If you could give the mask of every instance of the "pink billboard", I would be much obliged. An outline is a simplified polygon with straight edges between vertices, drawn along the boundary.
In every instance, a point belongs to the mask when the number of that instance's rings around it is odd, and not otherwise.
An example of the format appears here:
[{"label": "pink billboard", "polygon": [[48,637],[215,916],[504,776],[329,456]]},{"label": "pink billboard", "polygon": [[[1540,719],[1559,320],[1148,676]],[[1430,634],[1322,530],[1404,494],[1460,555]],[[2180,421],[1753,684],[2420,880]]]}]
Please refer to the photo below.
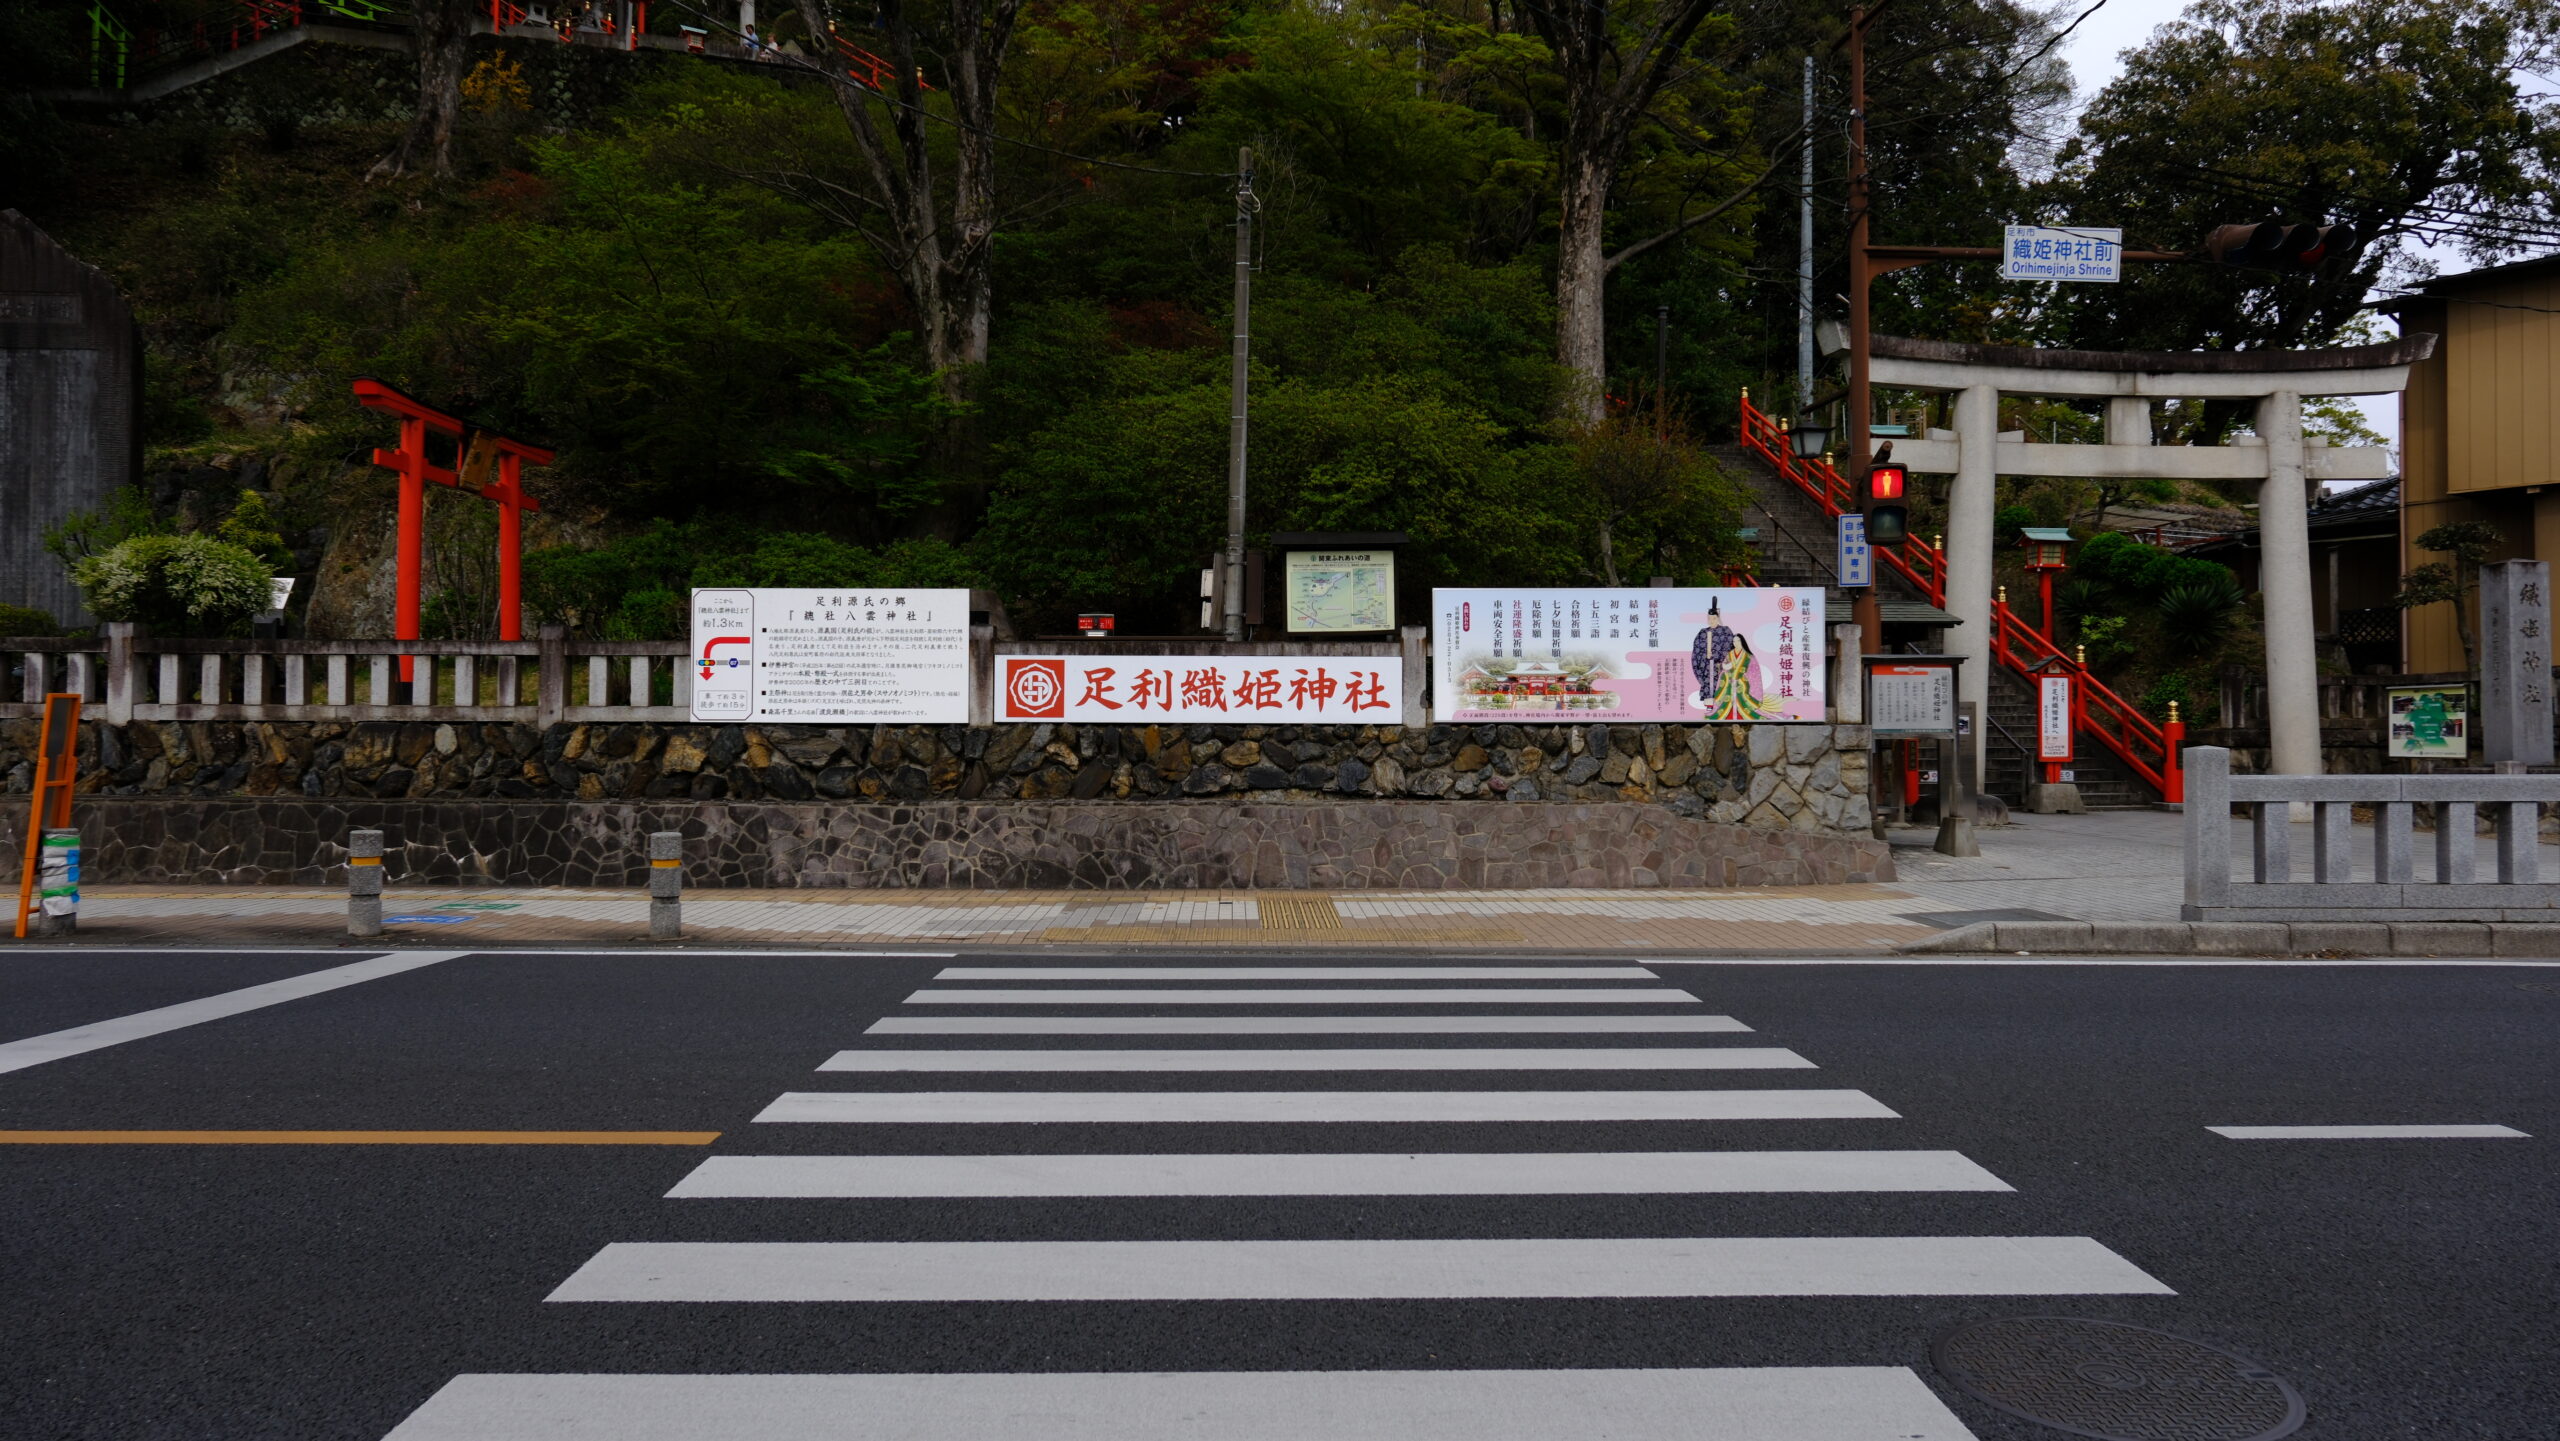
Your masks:
[{"label": "pink billboard", "polygon": [[1592,720],[1778,722],[1825,721],[1824,592],[1811,588],[1471,588],[1434,590],[1433,700],[1435,719],[1444,722]]}]

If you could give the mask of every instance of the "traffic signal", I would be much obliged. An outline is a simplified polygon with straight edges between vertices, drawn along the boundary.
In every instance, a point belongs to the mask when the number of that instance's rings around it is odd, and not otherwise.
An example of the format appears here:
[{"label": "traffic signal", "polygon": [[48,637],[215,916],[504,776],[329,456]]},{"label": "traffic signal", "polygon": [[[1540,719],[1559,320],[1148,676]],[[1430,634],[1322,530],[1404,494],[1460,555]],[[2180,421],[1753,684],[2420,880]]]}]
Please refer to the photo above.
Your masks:
[{"label": "traffic signal", "polygon": [[1868,477],[1869,503],[1865,536],[1870,546],[1898,547],[1907,537],[1906,470],[1901,464],[1879,462],[1870,469]]},{"label": "traffic signal", "polygon": [[2289,225],[2273,222],[2220,225],[2208,234],[2202,248],[2206,257],[2217,264],[2295,274],[2310,274],[2326,261],[2346,254],[2356,246],[2356,236],[2351,226],[2341,224],[2319,225]]}]

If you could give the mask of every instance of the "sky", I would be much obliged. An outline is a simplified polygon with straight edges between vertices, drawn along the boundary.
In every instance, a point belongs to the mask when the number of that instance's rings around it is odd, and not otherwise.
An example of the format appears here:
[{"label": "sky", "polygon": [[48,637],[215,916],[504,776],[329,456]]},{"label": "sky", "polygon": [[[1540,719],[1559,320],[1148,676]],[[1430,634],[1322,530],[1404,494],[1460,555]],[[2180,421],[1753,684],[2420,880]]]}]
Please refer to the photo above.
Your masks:
[{"label": "sky", "polygon": [[[2187,8],[2183,0],[2107,0],[2063,42],[2060,53],[2074,74],[2077,103],[2083,106],[2122,72],[2120,53],[2144,45],[2156,28],[2177,18]],[[2370,425],[2397,448],[2399,425],[2396,397],[2363,397],[2358,403]],[[2091,0],[2071,0],[2065,19],[2086,9]],[[2457,271],[2469,267],[2456,256],[2449,267]],[[2097,217],[2084,217],[2083,223],[2097,225],[2109,223]]]}]

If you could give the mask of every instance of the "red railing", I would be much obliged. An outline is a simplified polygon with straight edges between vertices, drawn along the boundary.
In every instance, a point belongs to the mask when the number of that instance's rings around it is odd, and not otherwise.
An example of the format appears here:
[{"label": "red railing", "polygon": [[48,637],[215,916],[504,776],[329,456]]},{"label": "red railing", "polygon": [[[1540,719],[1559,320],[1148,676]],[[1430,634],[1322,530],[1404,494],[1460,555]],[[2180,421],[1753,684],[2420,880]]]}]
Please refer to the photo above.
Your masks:
[{"label": "red railing", "polygon": [[[2087,668],[2016,617],[2005,600],[1995,601],[1991,645],[1993,659],[2023,676],[2052,672],[2055,663],[2072,678],[2077,729],[2086,731],[2168,802],[2183,802],[2183,778],[2177,753],[2184,726],[2174,721],[2163,728],[2090,675]],[[1773,418],[1753,405],[1746,390],[1740,398],[1740,443],[1819,504],[1826,516],[1834,518],[1857,505],[1849,480],[1826,460],[1794,457],[1787,432]],[[1944,606],[1947,570],[1943,552],[1932,546],[1914,545],[1897,549],[1874,548],[1874,557],[1908,581],[1930,604]]]}]

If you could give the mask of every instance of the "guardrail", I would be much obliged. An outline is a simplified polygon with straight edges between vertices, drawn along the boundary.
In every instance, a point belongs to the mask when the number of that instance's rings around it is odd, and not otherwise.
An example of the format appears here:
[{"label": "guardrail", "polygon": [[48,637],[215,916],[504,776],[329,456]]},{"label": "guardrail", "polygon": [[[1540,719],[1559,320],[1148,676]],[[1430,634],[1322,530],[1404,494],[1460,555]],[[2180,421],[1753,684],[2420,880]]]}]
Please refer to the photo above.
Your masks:
[{"label": "guardrail", "polygon": [[[2462,775],[2231,776],[2225,748],[2194,747],[2185,751],[2185,919],[2287,921],[2392,920],[2551,921],[2560,885],[2538,877],[2539,809],[2560,802],[2560,776],[2515,773]],[[2293,879],[2291,808],[2298,803],[2312,808],[2312,880]],[[2251,879],[2233,879],[2230,819],[2234,805],[2246,808],[2253,822]],[[2413,811],[2422,804],[2434,808],[2433,875],[2424,881],[2416,877]],[[2495,821],[2494,880],[2477,879],[2477,816],[2484,806]],[[2354,861],[2353,811],[2370,807],[2374,820],[2369,866],[2360,878]]]}]

